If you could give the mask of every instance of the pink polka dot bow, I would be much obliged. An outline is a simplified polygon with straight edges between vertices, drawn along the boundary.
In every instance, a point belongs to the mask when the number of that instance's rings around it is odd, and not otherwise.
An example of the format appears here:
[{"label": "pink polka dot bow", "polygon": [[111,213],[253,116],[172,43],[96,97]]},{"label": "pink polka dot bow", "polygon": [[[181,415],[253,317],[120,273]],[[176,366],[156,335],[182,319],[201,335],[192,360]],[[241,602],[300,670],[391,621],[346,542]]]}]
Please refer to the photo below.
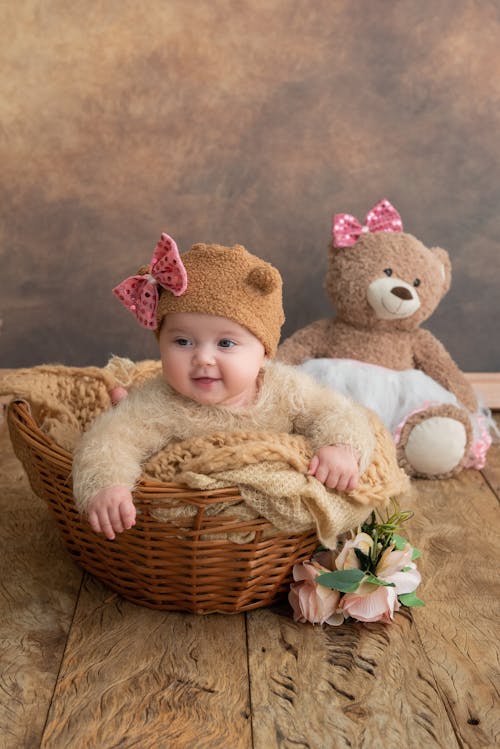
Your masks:
[{"label": "pink polka dot bow", "polygon": [[389,232],[402,231],[402,221],[399,213],[391,204],[388,200],[384,199],[368,212],[365,221],[365,225],[363,225],[353,216],[349,214],[335,214],[333,221],[333,238],[335,247],[348,247],[355,244],[363,233],[374,232]]},{"label": "pink polka dot bow", "polygon": [[154,251],[150,266],[149,273],[135,275],[126,279],[113,289],[113,293],[134,315],[143,327],[150,330],[156,330],[157,326],[156,313],[159,298],[158,285],[178,296],[182,295],[187,287],[187,275],[175,242],[169,235],[163,233]]}]

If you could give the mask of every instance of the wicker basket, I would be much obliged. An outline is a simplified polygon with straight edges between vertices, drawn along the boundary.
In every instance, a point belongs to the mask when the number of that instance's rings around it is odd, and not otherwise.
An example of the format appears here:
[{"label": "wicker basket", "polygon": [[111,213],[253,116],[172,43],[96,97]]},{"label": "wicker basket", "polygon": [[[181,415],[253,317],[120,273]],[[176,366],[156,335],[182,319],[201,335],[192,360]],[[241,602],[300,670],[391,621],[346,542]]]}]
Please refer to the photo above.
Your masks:
[{"label": "wicker basket", "polygon": [[[209,491],[192,490],[173,483],[161,483],[143,478],[133,495],[138,513],[136,527],[119,535],[111,542],[93,532],[88,523],[76,510],[72,493],[71,473],[72,469],[71,455],[40,430],[25,401],[14,401],[8,408],[8,424],[15,453],[23,464],[35,493],[47,502],[71,555],[80,566],[130,601],[154,609],[187,611],[195,613],[236,613],[272,604],[288,589],[294,564],[310,556],[317,543],[315,531],[291,535],[276,532],[265,518],[243,521],[236,516],[209,517],[205,510],[215,503],[234,504],[242,500],[236,487]],[[153,515],[154,511],[161,508],[166,498],[196,507],[196,515],[164,522]],[[253,533],[253,540],[248,543],[236,543],[227,539],[227,533]]]}]

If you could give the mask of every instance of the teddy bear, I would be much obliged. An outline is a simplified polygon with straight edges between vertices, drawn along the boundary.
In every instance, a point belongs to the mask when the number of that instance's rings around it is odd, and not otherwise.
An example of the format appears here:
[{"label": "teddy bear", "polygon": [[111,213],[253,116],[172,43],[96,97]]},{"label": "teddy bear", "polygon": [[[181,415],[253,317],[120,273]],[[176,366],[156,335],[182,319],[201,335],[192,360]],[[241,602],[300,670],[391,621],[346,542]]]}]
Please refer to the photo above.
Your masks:
[{"label": "teddy bear", "polygon": [[437,479],[453,476],[466,467],[483,468],[487,449],[491,443],[487,414],[479,411],[474,391],[442,343],[429,331],[420,326],[433,312],[450,287],[451,265],[448,252],[438,247],[428,248],[413,235],[403,232],[401,216],[388,200],[382,200],[367,214],[364,226],[351,214],[335,214],[333,222],[333,237],[330,247],[325,287],[336,312],[335,317],[316,321],[299,330],[281,344],[276,358],[290,364],[299,365],[317,380],[333,387],[376,411],[394,435],[400,465],[410,476]]}]

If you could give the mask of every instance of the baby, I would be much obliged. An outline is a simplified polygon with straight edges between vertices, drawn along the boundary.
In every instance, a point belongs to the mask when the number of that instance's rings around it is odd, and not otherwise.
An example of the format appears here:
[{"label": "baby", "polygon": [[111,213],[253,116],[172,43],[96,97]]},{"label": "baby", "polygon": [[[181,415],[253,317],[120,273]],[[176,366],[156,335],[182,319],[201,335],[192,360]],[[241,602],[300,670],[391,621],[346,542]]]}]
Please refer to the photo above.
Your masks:
[{"label": "baby", "polygon": [[73,466],[74,492],[79,510],[87,513],[92,528],[110,538],[135,524],[136,513],[131,492],[141,475],[141,462],[170,442],[219,431],[268,431],[304,434],[315,449],[307,472],[329,488],[347,492],[356,488],[358,480],[370,462],[375,441],[365,411],[345,397],[321,385],[289,365],[273,362],[284,318],[282,306],[282,281],[279,272],[271,265],[246,251],[244,247],[197,244],[180,257],[175,242],[165,233],[156,247],[150,268],[144,268],[113,291],[146,328],[156,331],[163,373],[134,390],[115,407],[100,415],[84,435],[75,453]]}]

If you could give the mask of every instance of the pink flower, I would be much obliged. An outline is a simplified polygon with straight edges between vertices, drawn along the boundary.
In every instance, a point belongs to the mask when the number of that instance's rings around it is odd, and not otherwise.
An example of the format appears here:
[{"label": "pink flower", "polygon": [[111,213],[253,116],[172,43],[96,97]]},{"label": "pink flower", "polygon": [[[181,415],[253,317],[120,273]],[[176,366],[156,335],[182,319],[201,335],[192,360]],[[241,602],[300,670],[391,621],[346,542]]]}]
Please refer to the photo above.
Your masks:
[{"label": "pink flower", "polygon": [[317,584],[316,579],[319,573],[330,571],[316,562],[307,562],[294,565],[293,570],[293,575],[295,582],[291,584],[289,595],[289,601],[294,613],[294,620],[298,622],[308,622],[321,624],[326,623],[336,625],[343,623],[344,616],[339,608],[341,593],[336,590],[331,590],[324,586]]},{"label": "pink flower", "polygon": [[384,623],[390,623],[393,618],[394,611],[398,611],[400,607],[395,588],[383,586],[378,586],[367,583],[361,583],[357,591],[352,593],[346,593],[341,602],[341,607],[346,617],[349,616],[357,620],[365,622],[373,622],[380,621]]},{"label": "pink flower", "polygon": [[410,544],[407,543],[403,550],[399,551],[390,547],[383,552],[376,569],[376,575],[381,579],[395,585],[394,589],[397,595],[414,592],[421,581],[421,576],[412,560],[412,554],[413,550]]},{"label": "pink flower", "polygon": [[373,546],[373,539],[367,533],[361,532],[356,535],[354,539],[346,541],[341,551],[336,558],[335,565],[338,570],[349,569],[360,569],[360,563],[358,558],[355,553],[355,549],[358,549],[367,555],[369,555]]},{"label": "pink flower", "polygon": [[399,610],[400,606],[398,595],[415,591],[421,580],[421,576],[412,560],[412,554],[413,550],[410,544],[406,544],[403,550],[396,550],[392,545],[384,551],[378,563],[375,574],[380,579],[393,584],[392,586],[383,586],[363,581],[355,592],[345,594],[341,602],[341,607],[345,615],[361,621],[369,622],[380,621],[388,624],[393,618],[394,612]]}]

